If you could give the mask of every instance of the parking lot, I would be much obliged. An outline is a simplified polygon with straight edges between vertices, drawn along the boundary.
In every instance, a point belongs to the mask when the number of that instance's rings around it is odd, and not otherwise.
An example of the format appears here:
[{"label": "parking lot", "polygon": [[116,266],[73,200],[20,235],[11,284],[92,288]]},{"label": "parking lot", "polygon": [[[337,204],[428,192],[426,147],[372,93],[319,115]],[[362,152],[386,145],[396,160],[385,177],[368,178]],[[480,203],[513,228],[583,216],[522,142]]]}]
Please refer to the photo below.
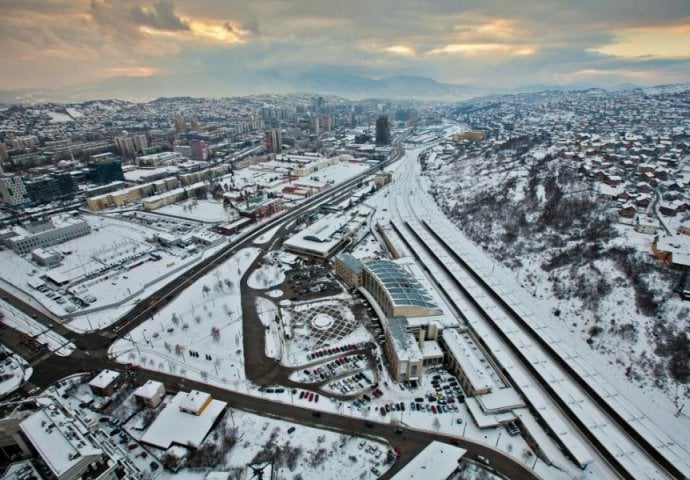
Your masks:
[{"label": "parking lot", "polygon": [[321,298],[336,295],[342,292],[342,286],[337,282],[328,268],[320,264],[311,263],[303,261],[299,267],[287,272],[283,288],[286,298],[297,300],[305,300]]}]

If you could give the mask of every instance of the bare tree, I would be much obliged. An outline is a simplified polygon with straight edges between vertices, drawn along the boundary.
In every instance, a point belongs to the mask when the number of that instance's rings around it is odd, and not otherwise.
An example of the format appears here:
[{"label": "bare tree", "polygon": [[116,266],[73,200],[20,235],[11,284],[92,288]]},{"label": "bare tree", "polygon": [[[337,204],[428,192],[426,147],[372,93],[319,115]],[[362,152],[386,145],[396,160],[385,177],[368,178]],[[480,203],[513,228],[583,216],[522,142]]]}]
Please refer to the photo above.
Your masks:
[{"label": "bare tree", "polygon": [[182,345],[178,344],[176,344],[175,347],[175,353],[177,356],[181,356],[182,355],[184,351],[184,347]]},{"label": "bare tree", "polygon": [[176,314],[178,313],[173,313],[171,319],[172,323],[177,326],[178,325],[180,320],[178,315]]},{"label": "bare tree", "polygon": [[211,330],[211,335],[212,339],[216,342],[219,342],[221,334],[220,330],[219,328],[214,326]]}]

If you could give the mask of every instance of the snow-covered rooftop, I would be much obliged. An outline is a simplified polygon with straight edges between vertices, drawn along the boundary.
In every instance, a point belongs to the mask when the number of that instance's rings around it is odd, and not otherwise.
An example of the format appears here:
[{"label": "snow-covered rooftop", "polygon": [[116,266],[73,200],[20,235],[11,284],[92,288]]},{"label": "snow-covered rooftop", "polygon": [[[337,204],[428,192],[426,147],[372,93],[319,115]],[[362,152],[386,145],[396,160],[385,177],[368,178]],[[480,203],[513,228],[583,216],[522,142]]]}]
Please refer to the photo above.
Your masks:
[{"label": "snow-covered rooftop", "polygon": [[482,354],[467,333],[461,333],[453,329],[445,329],[442,333],[443,339],[449,351],[459,365],[468,381],[472,386],[475,391],[491,390],[496,386],[488,371]]},{"label": "snow-covered rooftop", "polygon": [[103,454],[102,450],[94,446],[88,438],[83,435],[79,428],[75,424],[75,420],[69,417],[57,408],[47,408],[37,411],[19,424],[21,429],[53,473],[59,478],[89,457],[96,457]]},{"label": "snow-covered rooftop", "polygon": [[151,425],[142,438],[143,442],[165,449],[169,448],[173,444],[198,447],[207,435],[216,420],[226,408],[227,403],[219,400],[212,400],[199,416],[184,412],[179,408],[187,397],[187,393],[179,391],[160,413],[156,419]]},{"label": "snow-covered rooftop", "polygon": [[422,480],[435,479],[445,479],[450,477],[452,473],[458,469],[458,464],[467,451],[462,448],[437,441],[433,441],[403,468],[396,474],[392,477],[392,480],[409,480],[418,479]]},{"label": "snow-covered rooftop", "polygon": [[113,370],[106,369],[101,371],[97,376],[92,379],[89,383],[90,387],[101,388],[106,388],[114,381],[120,376],[120,372]]},{"label": "snow-covered rooftop", "polygon": [[191,390],[179,406],[181,410],[189,412],[200,413],[203,409],[206,404],[211,401],[211,396],[209,393],[203,392],[196,390]]},{"label": "snow-covered rooftop", "polygon": [[153,380],[149,380],[134,391],[134,395],[141,398],[151,399],[158,394],[160,390],[163,385],[161,382]]}]

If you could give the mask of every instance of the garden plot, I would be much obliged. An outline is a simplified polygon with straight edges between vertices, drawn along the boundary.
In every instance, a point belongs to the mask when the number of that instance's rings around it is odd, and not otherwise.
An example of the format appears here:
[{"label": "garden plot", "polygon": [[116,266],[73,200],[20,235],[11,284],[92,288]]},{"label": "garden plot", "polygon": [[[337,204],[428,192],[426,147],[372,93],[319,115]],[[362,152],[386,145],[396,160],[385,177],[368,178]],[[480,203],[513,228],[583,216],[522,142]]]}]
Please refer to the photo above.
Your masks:
[{"label": "garden plot", "polygon": [[260,252],[255,248],[248,248],[241,251],[194,283],[150,319],[139,326],[122,339],[113,344],[109,353],[123,363],[133,363],[148,368],[223,386],[240,386],[245,381],[242,333],[242,319],[239,282],[241,277]]}]

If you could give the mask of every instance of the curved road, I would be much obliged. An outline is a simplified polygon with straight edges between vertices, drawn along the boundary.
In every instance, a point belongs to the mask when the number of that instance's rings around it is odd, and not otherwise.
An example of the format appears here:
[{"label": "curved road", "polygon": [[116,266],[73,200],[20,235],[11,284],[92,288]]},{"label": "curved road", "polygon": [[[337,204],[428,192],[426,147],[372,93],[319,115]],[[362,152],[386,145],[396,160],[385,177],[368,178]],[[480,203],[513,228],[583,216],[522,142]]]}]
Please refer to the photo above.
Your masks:
[{"label": "curved road", "polygon": [[[30,380],[32,386],[46,388],[62,378],[80,371],[91,371],[105,368],[122,369],[122,365],[107,357],[107,349],[114,339],[121,337],[142,323],[192,283],[243,248],[250,245],[256,237],[280,224],[276,237],[285,234],[286,226],[291,220],[335,196],[344,194],[372,172],[366,173],[313,198],[279,218],[274,218],[254,231],[198,264],[145,299],[115,324],[120,328],[116,334],[106,329],[80,335],[57,323],[50,328],[76,344],[79,348],[69,357],[61,357],[45,352],[34,352],[19,343],[26,336],[10,328],[2,329],[2,342],[33,364],[34,372]],[[170,391],[196,389],[208,391],[216,398],[228,402],[229,406],[261,415],[273,416],[306,425],[352,434],[384,438],[401,450],[401,457],[382,478],[388,478],[400,469],[432,440],[451,442],[468,450],[466,457],[482,463],[486,462],[497,472],[507,478],[518,479],[537,479],[536,474],[520,461],[488,445],[465,438],[452,437],[431,432],[408,429],[402,435],[396,434],[391,425],[322,412],[317,419],[311,410],[247,395],[155,371],[141,369],[137,371],[138,382],[153,379],[164,382]],[[273,242],[268,242],[262,249],[262,253],[246,272],[241,281],[246,377],[260,385],[279,384],[303,389],[309,386],[291,381],[287,378],[292,369],[281,366],[277,361],[264,357],[264,328],[257,315],[254,301],[256,296],[246,284],[248,276]],[[51,325],[55,322],[38,310],[7,292],[2,292],[3,299],[46,325]],[[387,164],[398,159],[402,153],[400,143],[404,137],[398,137],[395,142],[396,154]]]}]

